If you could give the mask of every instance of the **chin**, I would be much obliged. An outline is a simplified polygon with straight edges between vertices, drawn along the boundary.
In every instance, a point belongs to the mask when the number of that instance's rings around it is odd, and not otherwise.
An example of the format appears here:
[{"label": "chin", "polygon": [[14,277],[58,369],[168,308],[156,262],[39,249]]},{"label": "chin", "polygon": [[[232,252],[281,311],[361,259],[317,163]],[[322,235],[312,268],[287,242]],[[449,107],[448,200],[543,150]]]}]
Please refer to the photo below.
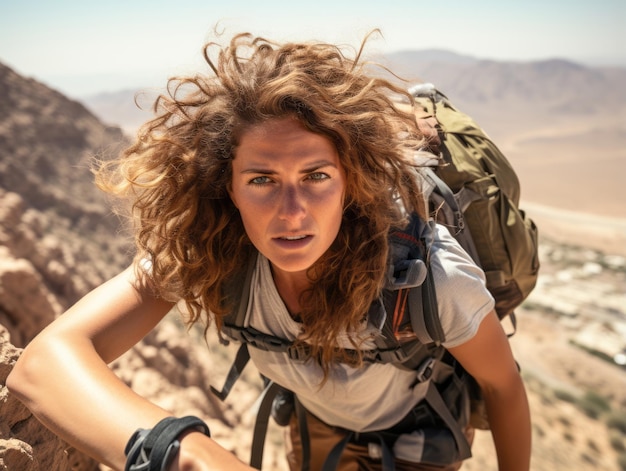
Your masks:
[{"label": "chin", "polygon": [[291,260],[269,259],[271,264],[277,269],[286,273],[300,273],[305,272],[315,264],[319,259],[319,257],[315,258],[310,258],[298,260]]}]

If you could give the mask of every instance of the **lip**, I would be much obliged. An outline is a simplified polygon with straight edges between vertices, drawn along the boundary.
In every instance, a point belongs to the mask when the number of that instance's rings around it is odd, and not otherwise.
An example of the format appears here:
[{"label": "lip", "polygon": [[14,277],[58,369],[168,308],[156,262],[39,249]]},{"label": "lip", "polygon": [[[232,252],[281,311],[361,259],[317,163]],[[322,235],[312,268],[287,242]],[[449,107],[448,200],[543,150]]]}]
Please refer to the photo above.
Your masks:
[{"label": "lip", "polygon": [[272,238],[273,242],[280,247],[286,249],[297,249],[302,248],[308,245],[313,240],[313,236],[309,234],[304,234],[294,235],[290,235],[280,236]]}]

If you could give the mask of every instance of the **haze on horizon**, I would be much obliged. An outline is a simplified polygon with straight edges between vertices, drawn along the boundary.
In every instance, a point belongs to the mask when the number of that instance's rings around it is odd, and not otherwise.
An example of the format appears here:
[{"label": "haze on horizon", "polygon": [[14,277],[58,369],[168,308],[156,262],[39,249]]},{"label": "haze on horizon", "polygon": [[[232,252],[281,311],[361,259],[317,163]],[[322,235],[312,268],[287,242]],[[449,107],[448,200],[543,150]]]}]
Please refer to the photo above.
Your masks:
[{"label": "haze on horizon", "polygon": [[201,68],[201,49],[218,22],[228,38],[234,32],[247,31],[278,40],[308,40],[313,39],[357,46],[369,31],[378,27],[383,34],[370,42],[368,52],[389,52],[412,49],[443,49],[484,59],[523,61],[562,58],[586,64],[626,67],[626,35],[622,24],[626,18],[626,3],[622,0],[550,0],[531,0],[507,3],[494,0],[434,2],[399,0],[385,4],[371,0],[355,0],[343,2],[320,0],[314,3],[283,3],[278,0],[268,0],[262,4],[248,0],[218,4],[204,0],[180,0],[176,3],[154,0],[96,2],[77,0],[22,0],[18,2],[0,0],[0,60],[22,74],[33,77],[73,97],[135,87],[162,86],[168,76]]}]

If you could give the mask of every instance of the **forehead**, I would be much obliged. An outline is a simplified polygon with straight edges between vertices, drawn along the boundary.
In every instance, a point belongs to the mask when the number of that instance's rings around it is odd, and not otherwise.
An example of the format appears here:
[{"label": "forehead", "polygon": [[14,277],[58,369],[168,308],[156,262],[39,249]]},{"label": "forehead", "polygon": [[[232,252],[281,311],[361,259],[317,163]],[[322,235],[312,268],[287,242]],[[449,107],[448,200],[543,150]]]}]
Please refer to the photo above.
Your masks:
[{"label": "forehead", "polygon": [[271,159],[282,156],[288,156],[292,158],[305,158],[309,156],[333,156],[338,159],[337,149],[329,138],[323,135],[309,131],[300,121],[291,117],[271,119],[259,124],[253,125],[242,132],[234,155],[235,161],[242,158]]},{"label": "forehead", "polygon": [[266,139],[284,138],[291,134],[298,133],[304,133],[309,132],[302,122],[294,117],[288,117],[273,118],[257,123],[248,126],[242,129],[239,135],[239,140],[240,146],[243,141]]}]

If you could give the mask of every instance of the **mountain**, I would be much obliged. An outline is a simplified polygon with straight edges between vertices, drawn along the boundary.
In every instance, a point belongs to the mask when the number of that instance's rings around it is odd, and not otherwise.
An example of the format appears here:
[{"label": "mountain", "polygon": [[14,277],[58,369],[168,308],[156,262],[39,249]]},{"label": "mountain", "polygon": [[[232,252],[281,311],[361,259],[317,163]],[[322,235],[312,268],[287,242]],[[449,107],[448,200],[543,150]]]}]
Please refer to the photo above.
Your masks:
[{"label": "mountain", "polygon": [[553,113],[594,112],[609,104],[609,108],[626,106],[626,69],[590,67],[563,59],[552,59],[536,61],[502,61],[486,60],[439,51],[403,51],[386,54],[383,62],[403,78],[434,83],[455,102],[469,104],[494,105],[513,102]]},{"label": "mountain", "polygon": [[[626,109],[626,68],[612,68],[590,67],[563,59],[521,62],[484,60],[443,50],[406,50],[387,54],[373,59],[410,82],[432,82],[458,106],[473,116],[478,116],[488,129],[495,127],[500,134],[502,126],[498,126],[502,117],[515,113],[534,113],[535,119],[542,125],[556,116],[573,115],[581,117],[604,113],[608,114],[623,113]],[[109,92],[83,97],[81,101],[105,122],[114,123],[132,131],[151,116],[151,103],[160,91],[151,89],[126,89],[115,92]]]},{"label": "mountain", "polygon": [[94,212],[94,216],[88,222],[74,221],[84,225],[86,230],[95,229],[102,223],[107,224],[111,219],[101,218],[104,210],[103,199],[93,188],[89,169],[91,157],[113,155],[129,142],[117,126],[105,126],[79,102],[70,100],[59,93],[32,79],[21,77],[8,67],[0,64],[0,158],[0,185],[7,190],[21,194],[29,205],[41,211],[57,211],[60,207],[65,215]]},{"label": "mountain", "polygon": [[133,135],[140,125],[149,120],[152,116],[152,105],[155,99],[158,95],[158,90],[145,90],[126,89],[115,92],[105,92],[85,97],[81,101],[85,106],[91,110],[105,122],[119,126],[129,135]]}]

